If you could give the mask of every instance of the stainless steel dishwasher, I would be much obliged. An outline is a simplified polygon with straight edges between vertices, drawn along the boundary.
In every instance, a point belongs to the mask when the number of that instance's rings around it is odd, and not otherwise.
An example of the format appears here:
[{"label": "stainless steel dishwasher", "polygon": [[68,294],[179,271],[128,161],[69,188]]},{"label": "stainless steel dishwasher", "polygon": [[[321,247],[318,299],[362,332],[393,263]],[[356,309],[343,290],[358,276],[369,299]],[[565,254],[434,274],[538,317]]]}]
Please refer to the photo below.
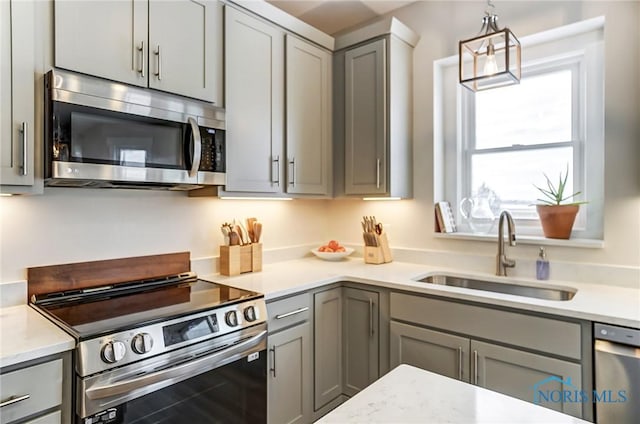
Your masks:
[{"label": "stainless steel dishwasher", "polygon": [[596,323],[594,324],[595,354],[594,362],[595,370],[595,391],[594,396],[600,397],[595,401],[596,413],[596,423],[601,424],[608,424],[637,423],[640,416],[640,330]]}]

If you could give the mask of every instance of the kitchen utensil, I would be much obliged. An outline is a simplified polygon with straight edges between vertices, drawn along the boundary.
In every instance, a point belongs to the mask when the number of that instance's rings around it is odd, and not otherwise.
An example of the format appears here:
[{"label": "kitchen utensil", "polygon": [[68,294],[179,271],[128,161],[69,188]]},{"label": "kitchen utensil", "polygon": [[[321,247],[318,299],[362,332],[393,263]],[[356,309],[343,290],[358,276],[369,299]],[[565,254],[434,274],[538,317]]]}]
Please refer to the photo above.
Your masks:
[{"label": "kitchen utensil", "polygon": [[254,225],[257,220],[256,218],[247,218],[246,222],[247,224],[247,229],[249,237],[251,243],[257,243],[257,241],[255,238]]},{"label": "kitchen utensil", "polygon": [[262,223],[256,222],[255,221],[253,230],[254,232],[254,238],[256,243],[259,243],[261,238],[262,228]]},{"label": "kitchen utensil", "polygon": [[229,236],[229,245],[231,246],[240,245],[241,243],[240,238],[236,231],[230,231]]}]

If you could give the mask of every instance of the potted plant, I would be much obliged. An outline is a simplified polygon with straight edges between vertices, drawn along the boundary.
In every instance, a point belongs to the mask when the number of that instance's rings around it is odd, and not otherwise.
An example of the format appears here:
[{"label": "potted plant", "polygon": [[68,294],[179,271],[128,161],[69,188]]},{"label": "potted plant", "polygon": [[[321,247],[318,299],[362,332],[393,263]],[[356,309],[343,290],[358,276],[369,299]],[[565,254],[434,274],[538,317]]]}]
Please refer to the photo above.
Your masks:
[{"label": "potted plant", "polygon": [[582,193],[579,191],[569,195],[565,195],[565,190],[569,172],[568,166],[565,174],[560,173],[558,185],[554,185],[548,176],[544,174],[547,184],[547,188],[535,187],[544,195],[544,199],[537,199],[536,209],[540,219],[544,235],[548,238],[565,239],[569,239],[580,204],[587,202],[578,202],[562,203]]}]

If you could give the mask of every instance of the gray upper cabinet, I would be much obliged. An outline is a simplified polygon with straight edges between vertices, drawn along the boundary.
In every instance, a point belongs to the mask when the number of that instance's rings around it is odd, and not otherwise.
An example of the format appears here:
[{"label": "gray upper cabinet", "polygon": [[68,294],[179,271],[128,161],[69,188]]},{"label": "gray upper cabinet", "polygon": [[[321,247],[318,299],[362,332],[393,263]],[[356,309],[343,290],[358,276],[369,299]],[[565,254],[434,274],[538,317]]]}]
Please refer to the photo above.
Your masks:
[{"label": "gray upper cabinet", "polygon": [[282,156],[283,149],[284,101],[284,32],[277,27],[266,22],[230,7],[225,8],[225,20],[226,128],[227,170],[226,191],[277,193],[282,191],[285,160]]},{"label": "gray upper cabinet", "polygon": [[387,163],[386,108],[386,39],[381,39],[360,47],[347,51],[345,55],[345,144],[345,193],[358,195],[367,194],[384,194],[387,190]]},{"label": "gray upper cabinet", "polygon": [[276,25],[233,8],[226,7],[226,45],[225,56],[227,131],[227,182],[225,190],[229,192],[327,196],[331,194],[332,169],[331,128],[331,53],[288,33]]},{"label": "gray upper cabinet", "polygon": [[124,1],[55,1],[55,66],[130,84],[157,89],[191,97],[222,105],[222,4],[215,0],[171,0],[128,0]]},{"label": "gray upper cabinet", "polygon": [[374,197],[391,197],[410,198],[413,194],[412,148],[413,82],[413,48],[419,37],[395,18],[380,21],[339,37],[336,41],[338,51],[334,58],[334,101],[335,175],[335,195]]},{"label": "gray upper cabinet", "polygon": [[352,396],[379,378],[380,329],[379,318],[379,294],[375,292],[352,288],[343,288],[343,384],[344,394]]},{"label": "gray upper cabinet", "polygon": [[342,301],[341,286],[314,294],[314,389],[315,396],[313,409],[317,410],[342,395]]},{"label": "gray upper cabinet", "polygon": [[0,68],[0,184],[4,186],[29,186],[34,184],[34,138],[36,131],[34,127],[35,87],[35,2],[14,1],[0,1],[0,51],[1,57]]},{"label": "gray upper cabinet", "polygon": [[286,111],[287,193],[300,194],[331,195],[330,185],[332,173],[331,146],[332,140],[331,129],[331,54],[327,51],[287,33],[286,40]]}]

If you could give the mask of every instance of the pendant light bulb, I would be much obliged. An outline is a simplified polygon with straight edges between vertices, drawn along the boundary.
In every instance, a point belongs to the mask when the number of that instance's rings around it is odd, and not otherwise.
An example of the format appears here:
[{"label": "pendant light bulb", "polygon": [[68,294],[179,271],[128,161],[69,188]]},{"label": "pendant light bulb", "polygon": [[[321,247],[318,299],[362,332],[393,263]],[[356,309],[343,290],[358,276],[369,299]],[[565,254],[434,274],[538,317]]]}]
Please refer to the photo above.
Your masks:
[{"label": "pendant light bulb", "polygon": [[484,75],[493,75],[498,72],[498,68],[495,56],[495,51],[493,43],[490,42],[487,48],[487,55],[484,67]]}]

